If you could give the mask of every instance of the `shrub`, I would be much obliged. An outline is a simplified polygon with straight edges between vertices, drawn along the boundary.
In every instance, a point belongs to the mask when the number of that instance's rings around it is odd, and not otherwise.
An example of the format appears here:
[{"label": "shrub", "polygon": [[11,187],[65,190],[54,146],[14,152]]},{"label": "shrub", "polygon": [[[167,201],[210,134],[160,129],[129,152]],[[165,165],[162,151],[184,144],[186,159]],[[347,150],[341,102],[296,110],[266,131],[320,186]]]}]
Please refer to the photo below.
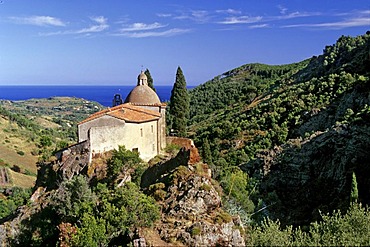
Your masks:
[{"label": "shrub", "polygon": [[180,146],[179,146],[175,144],[168,144],[165,149],[165,152],[171,154],[171,155],[175,155],[180,149]]},{"label": "shrub", "polygon": [[215,223],[219,224],[228,223],[232,221],[232,219],[231,215],[226,212],[222,211],[223,212],[218,213],[215,218],[215,220],[214,218]]},{"label": "shrub", "polygon": [[212,188],[210,185],[204,183],[200,186],[200,190],[210,191]]},{"label": "shrub", "polygon": [[191,230],[191,236],[196,236],[201,234],[201,228],[196,226],[194,226]]},{"label": "shrub", "polygon": [[15,172],[20,173],[21,172],[21,168],[17,165],[13,165],[11,168],[11,170],[13,170]]}]

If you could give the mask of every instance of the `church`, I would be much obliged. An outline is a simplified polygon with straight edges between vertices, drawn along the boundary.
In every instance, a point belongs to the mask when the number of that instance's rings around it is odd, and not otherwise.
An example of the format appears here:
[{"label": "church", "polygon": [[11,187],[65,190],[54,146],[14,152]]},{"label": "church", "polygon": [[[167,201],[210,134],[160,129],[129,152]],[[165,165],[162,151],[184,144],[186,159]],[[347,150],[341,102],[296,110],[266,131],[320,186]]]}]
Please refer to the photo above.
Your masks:
[{"label": "church", "polygon": [[78,142],[88,142],[90,149],[90,160],[100,154],[114,149],[118,149],[118,146],[124,145],[127,150],[138,152],[143,160],[147,161],[160,153],[161,150],[166,147],[166,122],[165,118],[166,104],[161,102],[157,94],[148,86],[147,77],[143,71],[139,74],[137,85],[133,88],[124,101],[121,99],[120,95],[115,95],[113,101],[113,106],[93,114],[78,124]]}]

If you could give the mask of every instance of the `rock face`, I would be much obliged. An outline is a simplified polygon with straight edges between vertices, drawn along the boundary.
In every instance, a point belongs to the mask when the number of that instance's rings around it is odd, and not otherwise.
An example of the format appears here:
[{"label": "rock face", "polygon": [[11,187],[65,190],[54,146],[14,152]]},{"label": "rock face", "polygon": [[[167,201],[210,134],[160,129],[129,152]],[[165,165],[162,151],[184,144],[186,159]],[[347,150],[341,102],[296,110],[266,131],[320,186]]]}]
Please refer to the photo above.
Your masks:
[{"label": "rock face", "polygon": [[61,181],[64,179],[71,179],[74,175],[81,174],[87,174],[88,167],[90,159],[89,147],[88,142],[81,142],[57,152],[53,161],[49,163],[38,164],[38,173],[35,188],[42,187],[49,189],[57,189],[57,181]]},{"label": "rock face", "polygon": [[281,153],[273,157],[273,162],[266,156],[260,158],[259,162],[272,164],[265,176],[261,185],[261,192],[273,199],[266,204],[276,203],[271,211],[275,217],[281,219],[281,223],[292,224],[306,224],[313,220],[319,220],[319,211],[326,213],[336,209],[346,210],[348,206],[353,172],[356,174],[359,188],[359,196],[364,203],[369,203],[370,182],[366,174],[370,174],[370,127],[362,126],[353,126],[339,125],[328,131],[315,133],[305,141],[298,140],[283,147]]},{"label": "rock face", "polygon": [[218,245],[225,246],[244,246],[245,244],[240,232],[244,230],[238,218],[233,218],[221,209],[221,199],[218,193],[212,184],[210,178],[201,175],[191,174],[169,187],[166,193],[170,195],[164,200],[162,209],[163,213],[161,224],[157,225],[157,229],[161,238],[168,242],[179,242],[188,246],[214,246]]},{"label": "rock face", "polygon": [[[245,244],[242,234],[244,229],[238,217],[232,217],[221,209],[221,190],[217,183],[212,180],[210,174],[210,170],[206,164],[200,163],[190,165],[191,156],[190,151],[185,148],[179,151],[177,157],[163,164],[161,169],[153,167],[151,181],[146,180],[142,185],[145,185],[148,192],[152,194],[158,201],[162,208],[162,221],[156,224],[155,229],[160,238],[166,242],[177,245],[196,246],[244,246]],[[147,243],[151,244],[151,240],[147,238]]]},{"label": "rock face", "polygon": [[86,141],[79,143],[58,152],[56,154],[57,161],[60,166],[58,170],[60,175],[64,178],[69,179],[78,174],[88,165],[90,160],[89,143]]}]

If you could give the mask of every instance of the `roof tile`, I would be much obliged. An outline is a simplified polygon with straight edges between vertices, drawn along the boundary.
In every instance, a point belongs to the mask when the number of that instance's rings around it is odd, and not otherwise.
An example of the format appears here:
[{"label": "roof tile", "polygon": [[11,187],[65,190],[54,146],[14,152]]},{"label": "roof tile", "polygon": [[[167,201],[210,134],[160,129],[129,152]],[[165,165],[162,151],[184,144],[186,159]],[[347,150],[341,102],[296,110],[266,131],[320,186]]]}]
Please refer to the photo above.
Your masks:
[{"label": "roof tile", "polygon": [[101,111],[95,113],[91,115],[87,118],[79,123],[78,125],[85,123],[98,118],[106,115],[110,116],[129,122],[139,123],[144,122],[156,120],[160,118],[161,114],[158,112],[152,110],[146,109],[136,106],[133,105],[129,103],[125,103],[114,107],[105,109]]}]

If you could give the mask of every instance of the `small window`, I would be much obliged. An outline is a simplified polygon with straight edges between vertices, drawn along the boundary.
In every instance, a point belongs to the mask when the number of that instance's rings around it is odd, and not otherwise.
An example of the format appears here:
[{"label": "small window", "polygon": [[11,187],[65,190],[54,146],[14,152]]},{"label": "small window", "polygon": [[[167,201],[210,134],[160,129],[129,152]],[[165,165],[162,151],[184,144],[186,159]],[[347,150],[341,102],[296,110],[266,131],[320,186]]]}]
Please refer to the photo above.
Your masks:
[{"label": "small window", "polygon": [[152,147],[153,151],[155,151],[155,144],[153,142]]},{"label": "small window", "polygon": [[133,147],[132,152],[137,153],[139,153],[138,148],[134,148]]},{"label": "small window", "polygon": [[154,129],[152,124],[151,127],[151,132],[154,133]]},{"label": "small window", "polygon": [[141,137],[143,137],[143,129],[141,127],[140,131],[141,133]]}]

